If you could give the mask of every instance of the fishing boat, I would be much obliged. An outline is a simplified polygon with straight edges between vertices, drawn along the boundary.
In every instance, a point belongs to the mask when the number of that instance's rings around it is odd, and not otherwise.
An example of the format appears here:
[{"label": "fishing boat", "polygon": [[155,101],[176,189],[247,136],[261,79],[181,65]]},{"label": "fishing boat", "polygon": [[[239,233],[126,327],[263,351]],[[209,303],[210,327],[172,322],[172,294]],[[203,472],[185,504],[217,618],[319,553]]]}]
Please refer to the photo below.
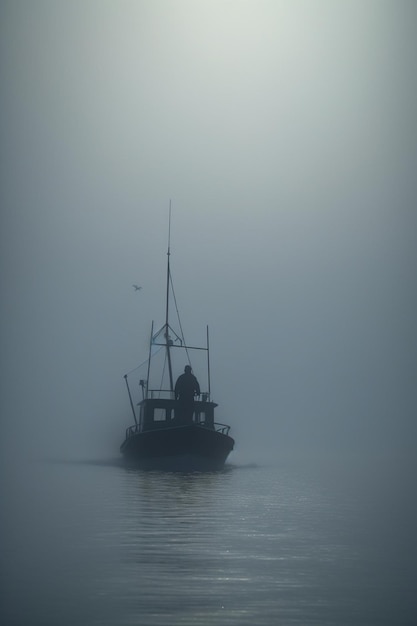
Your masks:
[{"label": "fishing boat", "polygon": [[[134,424],[128,427],[120,450],[126,463],[142,469],[153,470],[184,471],[210,471],[222,469],[229,454],[234,446],[234,440],[229,434],[230,426],[215,421],[215,410],[218,405],[211,399],[210,367],[209,330],[207,325],[205,346],[191,346],[186,344],[177,307],[170,266],[170,233],[168,239],[165,323],[155,333],[153,321],[151,327],[148,359],[142,365],[146,367],[146,374],[144,378],[140,378],[138,387],[141,391],[142,399],[136,404],[128,373],[124,376],[134,420]],[[182,363],[187,362],[185,374],[196,380],[191,372],[191,355],[197,352],[199,356],[205,355],[204,362],[206,389],[201,393],[199,382],[194,392],[196,396],[184,402],[179,391],[179,382],[174,383],[174,369],[178,353],[182,354]],[[175,302],[177,317],[177,331],[171,324],[169,319],[171,299]],[[154,371],[154,363],[156,356],[160,359],[163,355],[162,373]],[[160,381],[156,387],[154,380]]]}]

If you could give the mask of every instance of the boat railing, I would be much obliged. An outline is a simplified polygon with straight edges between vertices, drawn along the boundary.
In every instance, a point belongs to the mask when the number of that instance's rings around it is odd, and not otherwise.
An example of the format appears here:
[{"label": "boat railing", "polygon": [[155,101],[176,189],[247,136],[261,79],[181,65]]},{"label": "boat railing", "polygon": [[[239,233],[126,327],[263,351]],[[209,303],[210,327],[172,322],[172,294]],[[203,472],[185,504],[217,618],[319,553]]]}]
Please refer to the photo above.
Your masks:
[{"label": "boat railing", "polygon": [[125,438],[127,439],[135,434],[141,432],[140,425],[138,424],[136,424],[131,426],[126,429]]},{"label": "boat railing", "polygon": [[[142,432],[140,424],[134,424],[126,429],[125,438],[127,439],[136,434]],[[214,422],[214,429],[221,434],[228,435],[230,430],[230,426],[220,423]],[[201,422],[197,425],[204,427],[206,426],[204,422]]]},{"label": "boat railing", "polygon": [[175,398],[174,392],[172,390],[164,389],[148,389],[147,398],[150,399],[169,399],[174,400]]},{"label": "boat railing", "polygon": [[[148,389],[147,399],[162,399],[175,400],[175,392],[171,390],[167,389]],[[210,400],[209,392],[202,392],[200,397],[202,402],[206,402]]]},{"label": "boat railing", "polygon": [[230,426],[224,424],[218,423],[215,422],[214,425],[216,432],[218,432],[222,434],[228,435],[228,434],[230,430]]}]

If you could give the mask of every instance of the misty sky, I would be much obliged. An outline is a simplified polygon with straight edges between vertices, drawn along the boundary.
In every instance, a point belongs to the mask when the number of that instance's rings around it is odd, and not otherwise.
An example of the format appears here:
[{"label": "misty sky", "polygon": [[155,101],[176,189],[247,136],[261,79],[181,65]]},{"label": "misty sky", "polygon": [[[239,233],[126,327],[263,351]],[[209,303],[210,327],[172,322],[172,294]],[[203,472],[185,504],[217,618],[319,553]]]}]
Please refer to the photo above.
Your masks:
[{"label": "misty sky", "polygon": [[[35,454],[87,456],[116,455],[131,415],[122,375],[145,359],[152,319],[163,322],[168,209],[172,198],[171,263],[185,333],[190,342],[205,340],[205,324],[210,324],[213,397],[219,404],[217,419],[231,424],[237,442],[236,455],[258,459],[263,443],[270,452],[414,452],[416,429],[416,213],[417,167],[416,99],[417,7],[415,1],[238,0],[3,0],[0,11],[2,92],[1,96],[2,440],[8,447],[29,446]],[[135,294],[132,282],[144,288]]]}]

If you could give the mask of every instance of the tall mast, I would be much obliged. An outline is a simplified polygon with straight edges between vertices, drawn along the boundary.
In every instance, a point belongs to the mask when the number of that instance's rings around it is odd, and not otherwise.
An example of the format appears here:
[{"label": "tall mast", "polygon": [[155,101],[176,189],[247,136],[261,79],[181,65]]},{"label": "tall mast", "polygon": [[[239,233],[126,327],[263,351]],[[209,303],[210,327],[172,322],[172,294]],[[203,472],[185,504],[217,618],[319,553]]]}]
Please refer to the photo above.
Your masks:
[{"label": "tall mast", "polygon": [[171,201],[170,199],[169,210],[169,218],[168,239],[167,262],[167,274],[166,297],[166,309],[165,332],[165,337],[166,353],[168,365],[170,388],[171,391],[174,391],[172,367],[170,348],[169,327],[169,296],[170,274],[170,242],[171,220]]},{"label": "tall mast", "polygon": [[210,401],[211,396],[211,392],[210,371],[210,364],[209,343],[209,329],[208,324],[206,328],[207,348],[207,361],[208,381],[208,397]]}]

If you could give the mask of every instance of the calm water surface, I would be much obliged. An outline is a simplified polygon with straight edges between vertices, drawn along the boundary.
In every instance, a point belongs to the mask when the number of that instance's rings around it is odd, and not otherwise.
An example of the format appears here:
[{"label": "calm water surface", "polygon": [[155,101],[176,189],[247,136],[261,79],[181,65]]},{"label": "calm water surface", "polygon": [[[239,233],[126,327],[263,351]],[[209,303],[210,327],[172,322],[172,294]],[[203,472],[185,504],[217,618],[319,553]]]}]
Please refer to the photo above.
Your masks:
[{"label": "calm water surface", "polygon": [[48,625],[226,625],[410,625],[417,624],[417,599],[414,501],[409,491],[410,482],[365,473],[350,474],[326,469],[319,471],[287,467],[253,466],[230,467],[219,473],[190,475],[134,471],[111,465],[37,463],[12,472],[6,484],[6,507],[3,537],[3,626]]}]

